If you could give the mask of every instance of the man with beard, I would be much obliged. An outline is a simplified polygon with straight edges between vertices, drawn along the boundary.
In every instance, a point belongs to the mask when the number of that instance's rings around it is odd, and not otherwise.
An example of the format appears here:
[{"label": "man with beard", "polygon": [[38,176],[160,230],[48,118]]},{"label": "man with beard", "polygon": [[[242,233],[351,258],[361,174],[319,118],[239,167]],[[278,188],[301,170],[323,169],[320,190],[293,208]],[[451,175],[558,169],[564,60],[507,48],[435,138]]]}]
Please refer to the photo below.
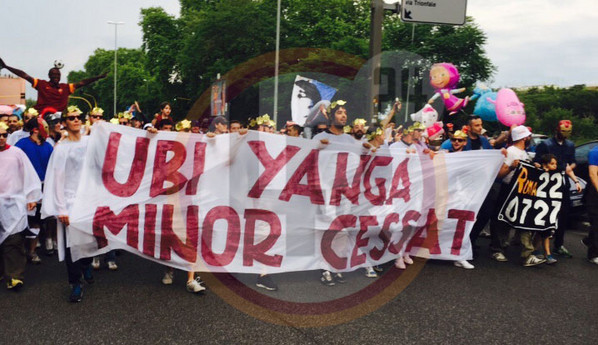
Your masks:
[{"label": "man with beard", "polygon": [[[14,145],[24,151],[32,164],[42,184],[45,178],[48,163],[53,150],[52,145],[45,141],[48,135],[47,124],[40,118],[34,117],[25,123],[24,128],[29,134],[29,137],[23,138]],[[41,260],[35,251],[38,241],[38,235],[45,239],[47,235],[45,224],[40,217],[40,209],[41,205],[38,204],[34,216],[28,216],[29,230],[26,236],[28,244],[27,253],[32,264],[40,264]]]},{"label": "man with beard", "polygon": [[[29,137],[29,133],[27,127],[23,126],[24,127],[11,133],[7,141],[8,145],[14,145],[21,139]],[[27,123],[31,119],[38,116],[38,112],[35,108],[30,108],[25,112],[23,114],[23,124]]]},{"label": "man with beard", "polygon": [[16,291],[23,286],[24,274],[27,260],[26,255],[23,232],[27,227],[27,212],[35,209],[36,203],[41,197],[41,184],[34,168],[23,151],[18,148],[12,147],[6,143],[7,135],[7,127],[4,123],[0,123],[0,166],[4,167],[0,172],[0,219],[0,277],[3,277],[7,288]]},{"label": "man with beard", "polygon": [[[324,114],[328,119],[330,125],[328,130],[319,133],[311,139],[316,140],[325,145],[329,144],[331,142],[343,143],[352,145],[356,144],[355,138],[343,132],[347,121],[347,111],[345,107],[346,101],[340,100],[331,103],[329,111]],[[320,279],[323,284],[329,286],[334,286],[335,282],[342,283],[346,282],[341,273],[332,273],[328,270],[324,270]]]},{"label": "man with beard", "polygon": [[352,130],[352,132],[351,132],[353,136],[357,141],[362,143],[367,142],[367,138],[365,138],[366,130],[366,120],[359,118],[355,120],[354,119]]},{"label": "man with beard", "polygon": [[8,125],[7,132],[9,135],[19,130],[20,125],[19,122],[20,121],[19,116],[13,114],[8,117],[7,124]]},{"label": "man with beard", "polygon": [[[535,160],[536,166],[539,166],[541,157],[546,154],[552,154],[556,157],[557,163],[557,171],[562,172],[568,172],[568,174],[575,182],[577,190],[581,192],[581,187],[573,172],[576,165],[575,154],[575,146],[573,142],[568,139],[572,132],[572,124],[570,120],[561,120],[556,127],[554,136],[542,142],[537,146]],[[566,177],[563,197],[562,206],[558,222],[559,226],[555,232],[554,241],[554,253],[558,255],[570,258],[572,257],[571,253],[563,246],[565,232],[568,222],[568,212],[570,205],[570,186],[569,179]]]}]

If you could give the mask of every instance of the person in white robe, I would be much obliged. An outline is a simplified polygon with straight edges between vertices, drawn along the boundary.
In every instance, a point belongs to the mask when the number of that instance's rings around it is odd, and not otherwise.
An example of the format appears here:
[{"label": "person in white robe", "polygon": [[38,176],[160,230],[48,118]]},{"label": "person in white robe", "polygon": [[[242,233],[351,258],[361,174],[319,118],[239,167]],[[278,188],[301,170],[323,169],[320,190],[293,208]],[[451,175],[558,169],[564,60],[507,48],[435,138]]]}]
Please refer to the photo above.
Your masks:
[{"label": "person in white robe", "polygon": [[77,107],[70,106],[61,119],[67,135],[55,148],[49,162],[47,170],[41,210],[42,218],[56,216],[59,222],[57,234],[59,257],[61,261],[66,259],[68,280],[71,288],[70,302],[80,302],[83,294],[81,276],[89,283],[93,283],[93,277],[91,271],[91,258],[83,258],[73,262],[69,243],[69,222],[70,210],[72,209],[82,170],[89,137],[81,135],[81,126],[86,118]]},{"label": "person in white robe", "polygon": [[0,273],[4,278],[7,288],[17,290],[23,285],[25,267],[27,262],[23,232],[27,227],[27,212],[34,209],[41,198],[41,182],[32,164],[24,152],[20,149],[7,144],[8,128],[5,123],[0,123],[0,165],[3,169],[0,169],[0,195]]}]

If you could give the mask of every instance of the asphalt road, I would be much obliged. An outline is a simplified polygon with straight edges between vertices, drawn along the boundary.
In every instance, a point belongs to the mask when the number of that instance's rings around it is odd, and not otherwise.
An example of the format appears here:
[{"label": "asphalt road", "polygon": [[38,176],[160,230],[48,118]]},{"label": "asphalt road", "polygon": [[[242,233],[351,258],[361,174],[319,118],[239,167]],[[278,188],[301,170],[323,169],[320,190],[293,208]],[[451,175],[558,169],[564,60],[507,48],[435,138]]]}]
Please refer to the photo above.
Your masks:
[{"label": "asphalt road", "polygon": [[[19,294],[0,288],[0,344],[337,344],[592,344],[598,336],[598,267],[587,262],[581,242],[582,232],[569,231],[565,243],[575,256],[571,259],[563,258],[555,266],[521,267],[517,248],[509,248],[507,263],[494,262],[489,257],[486,239],[480,239],[481,256],[473,261],[477,269],[469,271],[453,267],[451,263],[419,260],[400,276],[399,293],[375,290],[376,282],[394,281],[397,271],[389,267],[378,280],[364,277],[362,270],[348,274],[346,284],[326,288],[318,282],[318,271],[276,275],[281,291],[269,292],[245,288],[242,297],[260,299],[264,308],[242,309],[243,298],[226,295],[230,287],[254,286],[255,276],[202,275],[209,288],[204,295],[193,295],[184,290],[185,273],[177,271],[174,285],[165,286],[160,283],[164,268],[124,252],[118,257],[119,271],[111,272],[105,268],[95,273],[96,283],[86,287],[83,302],[76,304],[67,303],[69,291],[64,263],[58,263],[56,257],[43,257],[42,265],[28,266],[26,286]],[[319,325],[305,328],[304,320]],[[340,309],[355,305],[350,311]]]}]

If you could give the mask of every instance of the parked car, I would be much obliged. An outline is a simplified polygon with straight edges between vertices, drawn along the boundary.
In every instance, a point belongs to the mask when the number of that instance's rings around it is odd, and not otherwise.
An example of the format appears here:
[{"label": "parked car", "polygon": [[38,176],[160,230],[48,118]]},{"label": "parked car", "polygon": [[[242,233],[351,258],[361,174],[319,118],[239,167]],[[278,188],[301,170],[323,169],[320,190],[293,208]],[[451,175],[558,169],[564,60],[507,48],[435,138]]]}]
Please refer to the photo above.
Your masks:
[{"label": "parked car", "polygon": [[586,181],[590,180],[589,179],[588,168],[588,155],[591,149],[598,145],[598,140],[594,140],[580,145],[576,147],[575,157],[577,164],[574,170],[576,176],[580,177]]}]

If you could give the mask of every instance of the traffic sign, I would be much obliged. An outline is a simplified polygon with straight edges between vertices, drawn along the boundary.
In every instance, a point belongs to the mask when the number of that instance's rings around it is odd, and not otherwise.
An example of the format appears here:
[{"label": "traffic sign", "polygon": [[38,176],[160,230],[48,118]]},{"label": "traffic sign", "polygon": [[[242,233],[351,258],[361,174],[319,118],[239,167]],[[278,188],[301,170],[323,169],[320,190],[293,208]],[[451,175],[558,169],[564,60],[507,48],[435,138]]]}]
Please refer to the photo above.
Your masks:
[{"label": "traffic sign", "polygon": [[404,22],[411,22],[433,24],[463,25],[465,22],[466,14],[467,0],[403,0],[402,3],[401,17]]}]

